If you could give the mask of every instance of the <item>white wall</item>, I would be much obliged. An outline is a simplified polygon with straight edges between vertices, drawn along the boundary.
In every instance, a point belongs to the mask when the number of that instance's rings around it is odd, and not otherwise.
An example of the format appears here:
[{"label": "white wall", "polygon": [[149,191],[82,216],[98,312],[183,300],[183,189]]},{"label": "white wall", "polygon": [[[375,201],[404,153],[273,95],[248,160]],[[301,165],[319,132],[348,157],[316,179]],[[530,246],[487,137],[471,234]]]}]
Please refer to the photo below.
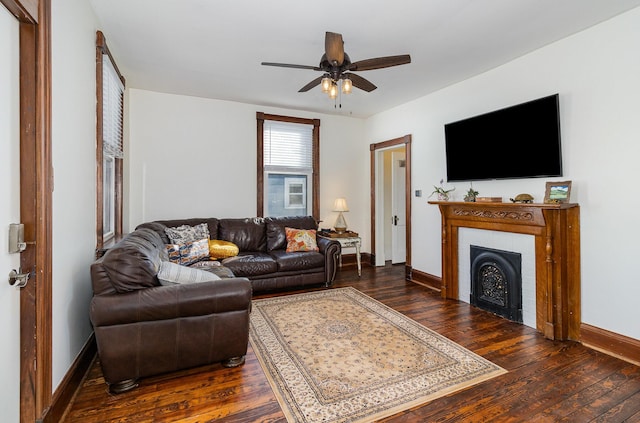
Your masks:
[{"label": "white wall", "polygon": [[[636,302],[640,296],[640,278],[637,268],[640,226],[635,223],[640,202],[635,185],[640,179],[640,100],[640,54],[640,7],[627,13],[527,55],[493,70],[373,117],[367,120],[367,142],[378,142],[407,133],[412,134],[413,188],[428,193],[446,175],[443,124],[554,93],[560,93],[561,123],[565,177],[555,180],[573,180],[571,200],[581,205],[581,252],[582,322],[640,340],[640,312]],[[427,205],[427,198],[413,197],[413,228],[412,263],[414,269],[441,276],[440,216],[437,206]],[[506,199],[522,192],[531,193],[539,203],[544,197],[546,179],[478,182],[473,185],[481,196],[501,196]],[[470,185],[456,182],[455,200],[461,200]]]},{"label": "white wall", "polygon": [[88,316],[90,298],[92,294],[89,266],[94,259],[96,222],[95,155],[96,136],[95,43],[97,22],[89,3],[83,0],[53,0],[52,5],[52,151],[54,174],[53,211],[53,329],[53,362],[52,379],[54,391],[93,331]]},{"label": "white wall", "polygon": [[346,197],[350,208],[346,217],[351,229],[364,232],[368,227],[369,200],[368,187],[368,148],[363,142],[364,120],[326,115],[311,115],[300,111],[277,109],[232,102],[130,89],[128,106],[129,126],[128,142],[129,202],[129,231],[140,223],[152,220],[191,217],[251,217],[256,215],[256,112],[320,119],[320,215],[322,227],[332,227],[337,215],[332,210],[335,197]]},{"label": "white wall", "polygon": [[20,254],[8,254],[8,224],[20,222],[19,161],[19,33],[17,20],[8,12],[4,6],[0,5],[0,159],[0,195],[3,200],[0,203],[0,323],[2,342],[0,346],[0,378],[3,382],[0,386],[0,408],[3,422],[19,422],[19,408],[20,360],[19,318],[20,314],[20,291],[6,283],[10,269],[18,269],[20,264]]}]

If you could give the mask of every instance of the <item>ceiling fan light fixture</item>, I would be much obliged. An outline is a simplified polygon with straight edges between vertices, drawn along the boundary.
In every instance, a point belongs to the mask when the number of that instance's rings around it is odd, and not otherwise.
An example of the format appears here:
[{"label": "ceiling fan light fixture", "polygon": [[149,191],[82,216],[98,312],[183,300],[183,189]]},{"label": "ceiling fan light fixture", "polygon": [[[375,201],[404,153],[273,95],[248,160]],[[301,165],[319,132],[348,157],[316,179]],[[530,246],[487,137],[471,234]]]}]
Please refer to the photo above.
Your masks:
[{"label": "ceiling fan light fixture", "polygon": [[268,62],[262,62],[262,65],[321,71],[323,75],[314,79],[298,90],[298,92],[307,92],[320,84],[322,92],[327,94],[330,99],[334,100],[343,94],[350,94],[354,87],[367,92],[371,92],[377,88],[375,85],[355,72],[380,69],[411,63],[411,57],[407,54],[372,58],[352,62],[349,56],[344,50],[344,42],[341,34],[330,32],[325,32],[325,53],[321,56],[319,65],[315,66],[295,64]]},{"label": "ceiling fan light fixture", "polygon": [[338,88],[336,83],[332,81],[329,90],[328,94],[330,99],[335,99],[337,96],[338,92]]},{"label": "ceiling fan light fixture", "polygon": [[329,93],[330,87],[331,89],[332,82],[331,78],[327,76],[324,76],[321,81],[321,84],[322,92],[327,93]]},{"label": "ceiling fan light fixture", "polygon": [[342,93],[346,94],[350,94],[352,91],[352,89],[353,85],[351,80],[348,76],[344,76],[342,79]]}]

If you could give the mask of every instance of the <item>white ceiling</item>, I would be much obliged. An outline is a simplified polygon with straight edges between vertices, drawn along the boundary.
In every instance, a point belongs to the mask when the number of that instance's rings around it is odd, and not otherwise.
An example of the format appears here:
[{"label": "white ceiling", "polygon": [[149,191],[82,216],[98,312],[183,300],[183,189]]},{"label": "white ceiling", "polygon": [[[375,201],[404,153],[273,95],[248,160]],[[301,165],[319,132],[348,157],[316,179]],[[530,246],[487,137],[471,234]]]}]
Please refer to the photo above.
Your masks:
[{"label": "white ceiling", "polygon": [[[357,0],[325,3],[295,0],[90,0],[100,22],[100,27],[129,87],[162,92],[242,102],[251,104],[358,117],[367,117],[486,71],[555,41],[580,31],[640,5],[640,0]],[[343,34],[345,50],[352,62],[375,57],[403,54],[411,54],[412,64],[358,73],[379,87],[370,93],[355,89],[351,95],[342,97],[342,107],[338,108],[317,87],[303,94],[297,91],[322,73],[310,70],[261,66],[263,61],[317,66],[324,51],[324,38],[326,30]]]}]

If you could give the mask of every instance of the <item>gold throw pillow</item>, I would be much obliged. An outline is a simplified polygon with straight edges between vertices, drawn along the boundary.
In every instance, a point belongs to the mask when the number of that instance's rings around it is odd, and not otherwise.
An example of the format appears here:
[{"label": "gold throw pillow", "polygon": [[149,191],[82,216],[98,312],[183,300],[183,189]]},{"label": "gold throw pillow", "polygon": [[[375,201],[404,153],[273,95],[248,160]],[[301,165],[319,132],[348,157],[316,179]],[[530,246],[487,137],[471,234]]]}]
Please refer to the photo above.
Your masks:
[{"label": "gold throw pillow", "polygon": [[238,246],[231,242],[222,240],[209,240],[209,254],[211,259],[221,259],[231,257],[238,255],[239,251]]}]

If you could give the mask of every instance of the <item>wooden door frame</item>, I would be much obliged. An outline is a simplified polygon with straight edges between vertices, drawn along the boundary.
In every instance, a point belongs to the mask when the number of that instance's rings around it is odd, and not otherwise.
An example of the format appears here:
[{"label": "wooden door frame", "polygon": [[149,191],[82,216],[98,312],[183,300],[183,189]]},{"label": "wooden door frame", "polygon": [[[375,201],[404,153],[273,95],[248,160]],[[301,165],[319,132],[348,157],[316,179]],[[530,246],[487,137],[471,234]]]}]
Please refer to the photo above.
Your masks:
[{"label": "wooden door frame", "polygon": [[40,422],[52,402],[52,321],[51,290],[52,274],[51,248],[52,242],[52,197],[53,179],[51,148],[51,0],[0,0],[0,2],[19,20],[20,107],[20,218],[25,227],[26,250],[21,253],[20,264],[23,271],[31,271],[28,285],[20,290],[20,422]]},{"label": "wooden door frame", "polygon": [[412,275],[411,258],[411,143],[412,139],[411,135],[407,135],[398,138],[378,143],[370,144],[370,172],[371,222],[371,265],[375,267],[376,237],[376,154],[381,150],[403,145],[405,146],[406,157],[405,178],[405,206],[406,228],[406,251],[405,274],[407,280],[410,280]]}]

